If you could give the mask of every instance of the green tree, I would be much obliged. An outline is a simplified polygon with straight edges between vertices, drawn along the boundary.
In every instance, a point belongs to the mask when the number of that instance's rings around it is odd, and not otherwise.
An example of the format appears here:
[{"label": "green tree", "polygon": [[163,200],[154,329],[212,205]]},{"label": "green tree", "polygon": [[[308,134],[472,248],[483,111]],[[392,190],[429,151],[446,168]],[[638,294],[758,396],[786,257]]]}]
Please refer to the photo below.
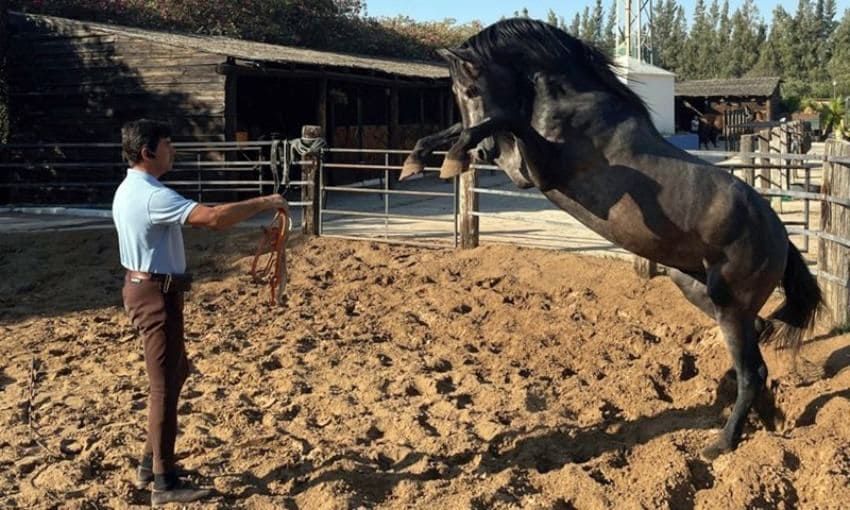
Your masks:
[{"label": "green tree", "polygon": [[567,30],[563,17],[558,15],[553,9],[549,9],[547,15],[547,22],[550,24],[563,30]]},{"label": "green tree", "polygon": [[755,5],[753,0],[745,0],[744,4],[735,11],[731,19],[731,33],[728,45],[729,49],[724,58],[725,64],[724,75],[728,77],[740,77],[752,71],[758,61],[760,50],[764,42],[766,31],[766,26],[760,18],[758,9]]},{"label": "green tree", "polygon": [[589,6],[586,6],[582,12],[580,33],[579,38],[586,42],[592,42],[596,29],[593,18],[591,15]]},{"label": "green tree", "polygon": [[831,59],[828,63],[827,69],[831,80],[835,81],[836,85],[836,94],[841,95],[850,95],[850,9],[846,10],[840,23],[832,34],[829,40],[829,44],[832,49]]},{"label": "green tree", "polygon": [[617,29],[616,22],[616,0],[613,0],[608,11],[607,19],[603,33],[603,41],[601,47],[609,56],[613,56],[616,48],[616,33]]},{"label": "green tree", "polygon": [[848,130],[850,126],[847,125],[846,108],[845,104],[842,98],[831,98],[828,102],[824,103],[809,101],[809,105],[819,112],[820,116],[820,123],[823,128],[824,135],[834,134],[834,137],[838,139],[846,139],[850,133]]},{"label": "green tree", "polygon": [[678,15],[684,16],[682,8],[677,4],[676,0],[657,0],[654,7],[653,44],[654,54],[653,58],[655,65],[676,72],[679,66],[679,58],[683,50],[683,44],[686,38],[687,34],[684,26],[679,26]]},{"label": "green tree", "polygon": [[[732,48],[730,44],[731,22],[729,15],[729,7],[728,0],[724,0],[720,7],[715,27],[715,34],[713,39],[714,45],[714,59],[712,72],[714,76],[725,78],[729,77],[726,63],[728,62]],[[716,5],[716,1],[712,6]]]},{"label": "green tree", "polygon": [[711,74],[712,64],[714,60],[713,49],[714,29],[710,18],[705,9],[705,4],[703,0],[697,0],[695,6],[692,26],[684,47],[681,71],[684,79],[701,79],[714,77]]},{"label": "green tree", "polygon": [[773,18],[769,35],[762,46],[757,64],[756,74],[763,76],[782,76],[782,70],[787,60],[792,58],[791,47],[791,35],[793,19],[780,5],[773,10]]},{"label": "green tree", "polygon": [[581,33],[581,17],[579,13],[576,13],[567,31],[575,37],[580,37]]},{"label": "green tree", "polygon": [[604,9],[602,0],[596,0],[592,14],[592,23],[593,31],[590,40],[596,46],[600,47],[604,44],[605,36],[604,38],[605,20]]}]

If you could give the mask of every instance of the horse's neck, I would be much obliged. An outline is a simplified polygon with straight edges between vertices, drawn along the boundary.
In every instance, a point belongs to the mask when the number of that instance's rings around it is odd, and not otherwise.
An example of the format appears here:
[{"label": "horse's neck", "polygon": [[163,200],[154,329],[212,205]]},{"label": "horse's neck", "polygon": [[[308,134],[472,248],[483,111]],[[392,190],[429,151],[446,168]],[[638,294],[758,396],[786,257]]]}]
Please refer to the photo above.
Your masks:
[{"label": "horse's neck", "polygon": [[603,90],[579,91],[570,87],[568,81],[559,79],[555,76],[540,76],[535,79],[535,96],[532,112],[532,125],[543,137],[552,142],[573,146],[575,150],[584,151],[589,150],[588,144],[609,159],[629,159],[635,151],[666,145],[649,120],[633,106],[628,104],[614,93]]}]

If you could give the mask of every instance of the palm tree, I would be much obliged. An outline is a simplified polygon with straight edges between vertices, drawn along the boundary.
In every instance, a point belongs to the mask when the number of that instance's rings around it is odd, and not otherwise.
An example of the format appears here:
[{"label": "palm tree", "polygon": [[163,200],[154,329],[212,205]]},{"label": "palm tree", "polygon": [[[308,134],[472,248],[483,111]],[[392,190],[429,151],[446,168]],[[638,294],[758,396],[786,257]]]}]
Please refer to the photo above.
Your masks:
[{"label": "palm tree", "polygon": [[841,98],[833,98],[828,103],[820,104],[818,109],[821,117],[821,125],[825,126],[823,131],[825,135],[829,135],[830,131],[834,132],[835,138],[840,140],[846,138],[848,134],[848,128],[845,117],[846,113],[845,105]]}]

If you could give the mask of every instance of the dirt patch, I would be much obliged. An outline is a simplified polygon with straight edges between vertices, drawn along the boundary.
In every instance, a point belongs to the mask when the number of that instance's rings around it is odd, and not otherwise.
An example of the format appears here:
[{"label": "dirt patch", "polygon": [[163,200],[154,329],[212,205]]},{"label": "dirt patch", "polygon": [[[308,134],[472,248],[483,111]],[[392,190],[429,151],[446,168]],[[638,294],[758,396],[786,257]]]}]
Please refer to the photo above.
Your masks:
[{"label": "dirt patch", "polygon": [[[770,433],[754,418],[740,449],[709,464],[698,453],[714,436],[734,396],[734,385],[723,377],[731,362],[712,322],[687,303],[668,279],[638,280],[627,261],[501,246],[453,252],[323,239],[294,239],[285,307],[269,308],[266,289],[253,285],[246,275],[255,232],[223,236],[192,231],[185,241],[198,281],[186,304],[188,350],[195,366],[181,400],[180,462],[222,493],[195,508],[538,508],[542,509],[663,508],[842,508],[850,496],[850,347],[847,335],[808,342],[792,377],[786,360],[770,352],[767,356],[787,425]],[[132,487],[133,467],[144,437],[146,384],[140,344],[121,308],[116,244],[111,231],[2,236],[0,252],[0,508],[142,508],[150,495]]]}]

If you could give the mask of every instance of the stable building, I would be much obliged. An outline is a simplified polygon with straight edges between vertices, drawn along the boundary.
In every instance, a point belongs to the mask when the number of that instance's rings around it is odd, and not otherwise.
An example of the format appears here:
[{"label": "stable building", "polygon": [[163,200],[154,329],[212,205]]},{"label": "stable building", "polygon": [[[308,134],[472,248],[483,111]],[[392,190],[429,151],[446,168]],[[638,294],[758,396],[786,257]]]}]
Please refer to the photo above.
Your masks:
[{"label": "stable building", "polygon": [[675,83],[676,115],[676,129],[682,131],[688,131],[691,119],[696,115],[704,118],[721,130],[727,122],[723,118],[735,114],[744,122],[768,122],[776,120],[779,108],[781,79],[777,77],[755,77],[753,78],[698,80],[683,81]]},{"label": "stable building", "polygon": [[46,16],[11,13],[8,65],[12,143],[66,142],[114,142],[120,140],[120,126],[126,121],[143,116],[170,120],[175,130],[175,141],[225,141],[299,137],[301,125],[321,125],[325,136],[334,147],[364,148],[411,147],[415,139],[449,125],[455,114],[448,69],[441,64],[318,51],[215,36],[180,34]]}]

